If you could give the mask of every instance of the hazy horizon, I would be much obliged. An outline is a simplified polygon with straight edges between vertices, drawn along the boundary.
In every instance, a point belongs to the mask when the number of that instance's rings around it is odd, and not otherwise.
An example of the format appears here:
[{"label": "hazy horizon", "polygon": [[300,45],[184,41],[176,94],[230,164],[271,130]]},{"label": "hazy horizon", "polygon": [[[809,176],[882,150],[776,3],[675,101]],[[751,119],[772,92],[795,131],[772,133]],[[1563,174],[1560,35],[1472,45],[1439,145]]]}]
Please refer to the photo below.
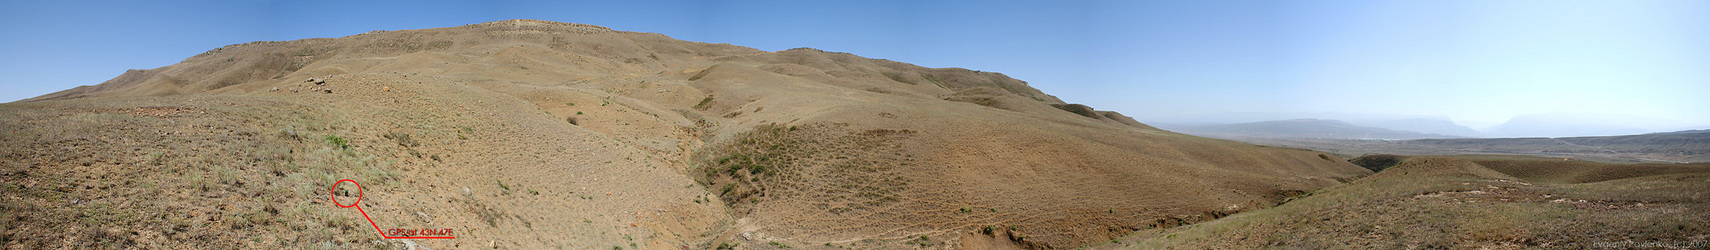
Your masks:
[{"label": "hazy horizon", "polygon": [[726,43],[772,51],[804,46],[933,67],[957,67],[1005,73],[1068,102],[1122,112],[1143,122],[1160,122],[1194,116],[1323,113],[1442,117],[1478,130],[1520,117],[1574,114],[1590,122],[1659,129],[1710,125],[1710,70],[1710,13],[1710,1],[1417,1],[1375,3],[1356,1],[1272,2],[1265,1],[1075,2],[1071,3],[981,2],[924,3],[897,1],[849,3],[735,2],[550,3],[525,1],[398,4],[383,2],[129,2],[83,3],[0,1],[0,47],[1,101],[9,102],[78,86],[97,84],[129,70],[162,67],[213,48],[252,41],[339,37],[377,30],[437,28],[508,19],[535,19],[600,25],[620,30],[659,33],[690,41]]},{"label": "hazy horizon", "polygon": [[[1564,137],[1625,135],[1692,130],[1710,129],[1710,125],[1692,124],[1674,120],[1613,114],[1577,113],[1548,113],[1519,115],[1512,119],[1491,123],[1482,123],[1459,121],[1446,116],[1356,113],[1316,112],[1281,112],[1275,113],[1246,112],[1242,113],[1210,113],[1156,118],[1145,122],[1161,127],[1233,124],[1305,119],[1317,119],[1350,122],[1357,126],[1374,127],[1420,133],[1489,138],[1506,137]],[[1441,133],[1381,124],[1420,119],[1451,122],[1465,129],[1477,132],[1477,134],[1451,133]],[[1551,126],[1539,127],[1540,123]]]}]

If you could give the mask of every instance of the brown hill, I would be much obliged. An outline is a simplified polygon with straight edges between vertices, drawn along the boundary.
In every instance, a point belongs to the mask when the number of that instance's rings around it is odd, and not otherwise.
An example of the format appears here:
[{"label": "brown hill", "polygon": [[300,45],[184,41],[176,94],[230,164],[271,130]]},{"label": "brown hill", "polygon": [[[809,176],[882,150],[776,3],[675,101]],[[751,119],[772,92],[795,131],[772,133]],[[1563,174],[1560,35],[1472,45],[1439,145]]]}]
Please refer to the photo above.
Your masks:
[{"label": "brown hill", "polygon": [[[1067,103],[999,73],[933,68],[809,49],[768,52],[738,46],[681,41],[657,34],[615,31],[599,26],[528,20],[513,20],[434,29],[373,32],[340,38],[251,43],[222,47],[163,68],[131,71],[112,80],[0,106],[5,191],[5,244],[9,247],[142,247],[181,248],[334,247],[423,245],[432,248],[613,248],[677,249],[739,244],[745,247],[820,246],[857,247],[1064,248],[1105,241],[1140,229],[1168,227],[1275,204],[1285,197],[1370,174],[1331,155],[1194,137],[1158,130],[1115,113]],[[360,182],[362,190],[339,185],[341,201],[362,196],[361,206],[380,228],[451,228],[457,239],[383,240],[355,209],[334,207],[326,194],[342,178]]]},{"label": "brown hill", "polygon": [[1275,207],[1190,226],[1135,235],[1138,245],[1108,244],[1099,248],[1301,248],[1326,249],[1371,248],[1396,249],[1431,248],[1477,249],[1563,248],[1570,249],[1601,248],[1639,249],[1644,248],[1690,249],[1703,247],[1704,240],[1710,233],[1710,164],[1613,164],[1530,157],[1498,156],[1413,157],[1396,166],[1363,179],[1332,187]]}]

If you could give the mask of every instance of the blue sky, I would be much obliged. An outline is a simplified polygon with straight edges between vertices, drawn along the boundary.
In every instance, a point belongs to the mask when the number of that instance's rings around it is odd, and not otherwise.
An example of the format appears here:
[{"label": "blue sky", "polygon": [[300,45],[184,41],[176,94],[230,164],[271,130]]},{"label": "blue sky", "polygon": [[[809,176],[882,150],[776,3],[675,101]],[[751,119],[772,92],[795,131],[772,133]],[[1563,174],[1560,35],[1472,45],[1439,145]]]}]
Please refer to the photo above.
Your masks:
[{"label": "blue sky", "polygon": [[414,1],[0,1],[0,101],[11,101],[111,79],[128,69],[162,67],[215,47],[252,41],[346,36],[373,30],[421,29],[523,18],[601,25],[621,30],[663,33],[682,40],[727,43],[767,50],[809,47],[937,67],[958,67],[1005,73],[1070,102],[1123,112],[1143,121],[1176,121],[1216,114],[1313,112],[1441,116],[1475,127],[1494,125],[1520,114],[1579,114],[1654,118],[1657,129],[1710,124],[1710,45],[1710,1],[1442,1],[991,1],[949,2],[907,1]]}]

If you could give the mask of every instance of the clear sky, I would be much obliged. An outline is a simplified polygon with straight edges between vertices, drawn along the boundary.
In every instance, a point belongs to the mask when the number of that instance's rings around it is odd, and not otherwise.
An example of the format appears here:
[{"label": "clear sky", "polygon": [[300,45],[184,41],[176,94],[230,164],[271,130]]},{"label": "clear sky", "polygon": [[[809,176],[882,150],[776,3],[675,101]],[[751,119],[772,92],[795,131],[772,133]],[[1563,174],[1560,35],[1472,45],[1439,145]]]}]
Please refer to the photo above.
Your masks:
[{"label": "clear sky", "polygon": [[1710,1],[1561,1],[1434,0],[1408,1],[604,1],[26,1],[0,0],[0,101],[11,101],[111,79],[128,69],[162,67],[215,47],[252,41],[346,36],[373,30],[421,29],[523,18],[602,25],[620,30],[662,33],[683,40],[728,43],[772,51],[804,46],[936,67],[960,67],[1008,74],[1069,102],[1123,112],[1143,121],[1170,121],[1205,114],[1320,112],[1441,116],[1475,127],[1494,125],[1521,114],[1589,113],[1651,118],[1674,125],[1710,124],[1710,19]]}]

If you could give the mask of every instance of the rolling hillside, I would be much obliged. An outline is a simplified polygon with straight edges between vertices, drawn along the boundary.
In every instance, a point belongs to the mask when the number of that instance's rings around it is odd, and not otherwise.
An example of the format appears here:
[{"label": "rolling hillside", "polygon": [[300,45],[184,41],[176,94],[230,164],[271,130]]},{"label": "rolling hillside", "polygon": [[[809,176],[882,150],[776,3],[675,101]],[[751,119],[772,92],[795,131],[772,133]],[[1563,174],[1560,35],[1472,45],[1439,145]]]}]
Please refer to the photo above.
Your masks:
[{"label": "rolling hillside", "polygon": [[1530,157],[1492,156],[1414,157],[1372,176],[1310,194],[1274,208],[1240,214],[1207,223],[1139,234],[1097,248],[1297,248],[1330,249],[1374,248],[1397,249],[1426,248],[1485,249],[1560,248],[1689,249],[1704,248],[1704,238],[1710,235],[1710,214],[1706,202],[1710,195],[1710,164],[1650,164],[1624,165]]},{"label": "rolling hillside", "polygon": [[[618,31],[598,26],[530,20],[512,20],[433,29],[371,32],[344,37],[246,43],[218,48],[161,68],[129,71],[107,82],[0,105],[0,182],[4,182],[4,236],[6,248],[350,248],[422,246],[437,249],[483,248],[678,249],[739,245],[747,249],[795,246],[878,248],[1068,248],[1108,241],[1139,230],[1175,226],[1271,206],[1288,197],[1371,174],[1333,155],[1195,137],[1156,129],[1122,115],[1062,101],[1003,74],[955,68],[933,68],[805,48],[770,52],[732,45],[681,41],[659,34]],[[456,239],[382,239],[381,228],[451,228]],[[339,207],[359,198],[361,209]],[[336,187],[345,178],[361,184]]]}]

